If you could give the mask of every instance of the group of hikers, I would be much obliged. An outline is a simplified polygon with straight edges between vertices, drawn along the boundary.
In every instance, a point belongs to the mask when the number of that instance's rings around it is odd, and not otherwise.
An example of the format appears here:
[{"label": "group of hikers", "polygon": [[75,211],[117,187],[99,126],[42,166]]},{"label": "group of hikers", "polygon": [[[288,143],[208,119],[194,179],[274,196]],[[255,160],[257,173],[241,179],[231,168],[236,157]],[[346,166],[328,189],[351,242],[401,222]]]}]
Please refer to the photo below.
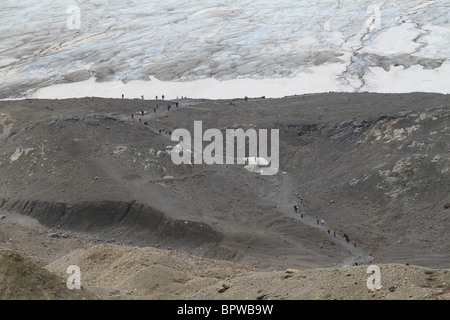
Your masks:
[{"label": "group of hikers", "polygon": [[[123,95],[122,93],[122,99],[126,98],[125,97],[124,93]],[[144,96],[142,95],[141,94],[141,99],[144,100]],[[156,100],[158,100],[158,96],[156,94],[155,99]],[[164,100],[164,95],[162,95],[162,100]]]},{"label": "group of hikers", "polygon": [[[294,209],[297,214],[299,209],[298,205],[294,205]],[[302,219],[304,217],[304,213],[302,212],[300,214]]]},{"label": "group of hikers", "polygon": [[[325,224],[325,223],[323,219],[319,220],[316,215],[315,219],[316,218],[317,225],[321,224],[323,227]],[[345,233],[343,236],[345,240],[347,243],[348,244],[350,243],[350,239]],[[294,205],[295,214],[299,212],[299,207],[296,203],[296,205]],[[303,219],[305,215],[306,217],[306,213],[302,212],[300,212],[301,219],[302,217]],[[336,230],[333,230],[333,236],[336,237]],[[327,233],[330,234],[331,234],[331,230],[329,229],[327,229]],[[354,241],[353,244],[354,247],[356,247],[356,241]]]},{"label": "group of hikers", "polygon": [[[149,112],[142,110],[136,113],[139,117],[138,120],[140,124],[142,121],[142,117]],[[159,129],[159,134],[161,134],[163,133],[171,135],[171,131],[170,131],[166,129]],[[153,108],[153,113],[156,114],[158,108],[160,108],[161,107],[157,105],[157,106]],[[171,111],[170,110],[173,104],[168,104],[167,107],[167,111]],[[135,113],[131,113],[131,118],[133,121],[135,117]],[[178,108],[179,103],[175,101],[174,105]],[[143,124],[148,126],[148,122],[143,122],[145,123]],[[141,97],[143,101],[144,100],[144,96],[142,95]],[[122,98],[124,98],[124,94],[122,94]],[[162,97],[164,100],[164,95]],[[156,95],[156,99],[158,98]]]},{"label": "group of hikers", "polygon": [[[160,108],[160,106],[156,105],[157,106],[153,108],[153,113],[156,114],[158,108]],[[167,105],[167,111],[171,111],[169,110],[171,109],[173,104],[172,103]],[[144,112],[143,110],[138,112],[139,115],[143,116],[148,112]],[[177,109],[180,103],[176,102],[174,104]],[[132,113],[131,116],[132,119],[134,119],[134,113]],[[144,96],[142,94],[141,99],[144,100]],[[124,99],[124,94],[122,94],[122,99]],[[143,118],[139,118],[140,123],[142,119]],[[156,101],[158,97],[159,96],[156,96]],[[162,97],[164,100],[164,95]]]},{"label": "group of hikers", "polygon": [[[167,104],[167,112],[168,110],[169,112],[174,104],[177,109],[180,103],[176,102],[174,103]],[[156,114],[158,108],[160,108],[157,103],[156,107],[153,108],[153,113]],[[142,110],[142,111],[139,112],[139,115],[143,116],[147,113]],[[140,116],[139,119],[138,119],[140,123],[142,122],[142,118]],[[132,113],[131,116],[132,119],[134,119],[134,113]],[[165,97],[163,94],[161,97],[163,101]],[[122,93],[122,99],[126,98],[125,97],[124,93],[123,95]],[[141,95],[141,99],[144,100],[144,95]],[[155,100],[158,100],[158,96],[155,96]],[[148,125],[147,121],[143,124]],[[182,96],[181,98],[187,98]],[[178,95],[177,98],[178,100]],[[161,129],[160,132],[161,134]]]},{"label": "group of hikers", "polygon": [[[125,95],[123,93],[122,95],[122,99],[125,99]],[[165,96],[163,95],[161,97],[163,101],[165,98]],[[185,97],[181,96],[181,99],[187,99],[187,97]],[[144,100],[144,95],[141,95],[141,99]],[[155,98],[155,100],[158,100],[158,95],[156,95]],[[179,99],[178,95],[177,97],[177,101]],[[247,96],[246,99],[247,101]]]},{"label": "group of hikers", "polygon": [[[143,116],[148,113],[142,110],[138,112],[139,115]],[[157,111],[157,108],[159,108],[159,106],[155,107],[154,106],[153,111],[155,115]],[[167,111],[171,111],[170,110],[172,106],[170,103],[167,107]],[[131,116],[132,119],[134,119],[134,113],[132,113]],[[175,105],[178,109],[178,101],[177,103],[176,101]],[[139,118],[140,122],[142,119],[143,118]]]}]

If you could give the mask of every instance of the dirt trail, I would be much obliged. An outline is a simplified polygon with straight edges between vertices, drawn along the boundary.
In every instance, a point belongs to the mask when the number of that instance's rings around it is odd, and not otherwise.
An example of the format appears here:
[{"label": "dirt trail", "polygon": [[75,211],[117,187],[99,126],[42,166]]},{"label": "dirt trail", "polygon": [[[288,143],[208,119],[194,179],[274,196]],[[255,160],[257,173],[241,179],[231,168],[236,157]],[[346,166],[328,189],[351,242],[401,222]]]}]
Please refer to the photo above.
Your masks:
[{"label": "dirt trail", "polygon": [[[369,264],[374,258],[364,251],[365,250],[358,245],[358,241],[354,239],[347,243],[343,234],[339,234],[333,227],[326,224],[326,222],[322,225],[322,219],[318,216],[311,216],[304,207],[300,206],[297,214],[294,209],[294,205],[299,203],[299,199],[301,199],[300,193],[297,192],[298,188],[294,182],[294,178],[290,176],[288,172],[284,172],[281,177],[280,181],[279,192],[280,197],[277,197],[277,206],[289,217],[291,217],[310,227],[318,229],[327,234],[330,229],[329,239],[339,247],[342,251],[347,253],[349,255],[336,265],[348,266],[355,265],[355,263],[364,264]],[[357,242],[355,247],[352,242]],[[301,217],[301,213],[304,213],[303,218]]]}]

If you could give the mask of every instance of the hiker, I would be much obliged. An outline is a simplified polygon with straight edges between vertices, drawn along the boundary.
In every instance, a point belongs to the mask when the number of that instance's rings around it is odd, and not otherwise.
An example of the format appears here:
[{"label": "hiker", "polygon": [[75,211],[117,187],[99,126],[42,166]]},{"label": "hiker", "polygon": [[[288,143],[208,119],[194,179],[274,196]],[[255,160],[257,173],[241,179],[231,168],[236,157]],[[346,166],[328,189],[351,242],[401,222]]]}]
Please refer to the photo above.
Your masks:
[{"label": "hiker", "polygon": [[333,236],[336,237],[336,231],[334,229]]},{"label": "hiker", "polygon": [[154,113],[156,113],[156,108],[154,108]]},{"label": "hiker", "polygon": [[141,113],[142,117],[144,115],[144,111],[142,109]]},{"label": "hiker", "polygon": [[328,234],[330,234],[330,229],[328,229]]},{"label": "hiker", "polygon": [[122,94],[122,99],[124,99],[124,94]]},{"label": "hiker", "polygon": [[156,94],[155,99],[158,100],[158,96]]},{"label": "hiker", "polygon": [[349,243],[349,238],[345,233],[343,236],[347,243]]},{"label": "hiker", "polygon": [[142,119],[140,118],[139,118],[139,119],[140,124]]},{"label": "hiker", "polygon": [[324,220],[322,218],[321,223],[323,227],[324,225]]},{"label": "hiker", "polygon": [[162,95],[162,100],[164,100],[164,95]]},{"label": "hiker", "polygon": [[301,217],[302,219],[304,215],[302,214],[304,213],[301,213]]},{"label": "hiker", "polygon": [[356,247],[356,242],[353,243],[354,247]]},{"label": "hiker", "polygon": [[298,209],[298,205],[294,205],[294,209],[297,214]]},{"label": "hiker", "polygon": [[144,96],[142,94],[141,99],[144,100]]},{"label": "hiker", "polygon": [[131,116],[133,120],[134,118],[134,114],[132,112]]},{"label": "hiker", "polygon": [[176,102],[176,108],[178,108],[178,102]]}]

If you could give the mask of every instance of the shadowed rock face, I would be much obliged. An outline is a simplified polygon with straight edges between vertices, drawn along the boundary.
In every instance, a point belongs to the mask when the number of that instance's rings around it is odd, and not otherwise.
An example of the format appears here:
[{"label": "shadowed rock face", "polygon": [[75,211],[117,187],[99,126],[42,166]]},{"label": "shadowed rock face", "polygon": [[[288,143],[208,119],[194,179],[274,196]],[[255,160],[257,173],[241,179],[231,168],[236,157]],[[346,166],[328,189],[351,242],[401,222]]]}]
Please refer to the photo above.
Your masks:
[{"label": "shadowed rock face", "polygon": [[99,201],[95,202],[88,201],[69,205],[57,202],[9,200],[2,199],[0,203],[0,209],[32,217],[44,226],[57,229],[86,233],[106,238],[108,242],[125,241],[132,241],[135,245],[149,246],[157,244],[172,246],[186,250],[190,248],[203,247],[207,250],[220,242],[224,236],[204,223],[170,218],[147,205],[134,202]]}]

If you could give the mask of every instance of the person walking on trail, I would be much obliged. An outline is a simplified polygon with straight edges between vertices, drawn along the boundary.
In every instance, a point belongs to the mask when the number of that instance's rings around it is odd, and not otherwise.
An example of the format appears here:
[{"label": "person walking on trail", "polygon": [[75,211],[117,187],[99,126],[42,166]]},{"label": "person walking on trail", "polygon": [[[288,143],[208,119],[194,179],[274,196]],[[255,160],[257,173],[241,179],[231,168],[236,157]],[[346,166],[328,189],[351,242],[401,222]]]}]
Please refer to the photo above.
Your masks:
[{"label": "person walking on trail", "polygon": [[333,234],[333,236],[336,237],[336,231],[334,229]]},{"label": "person walking on trail", "polygon": [[131,117],[133,120],[134,118],[134,114],[132,112]]},{"label": "person walking on trail", "polygon": [[324,220],[322,218],[321,223],[323,227],[324,225]]},{"label": "person walking on trail", "polygon": [[304,214],[302,212],[301,214],[301,218],[303,218]]},{"label": "person walking on trail", "polygon": [[356,242],[353,243],[354,247],[356,247]]},{"label": "person walking on trail", "polygon": [[294,209],[297,214],[298,211],[298,205],[294,205]]},{"label": "person walking on trail", "polygon": [[140,118],[139,118],[139,119],[140,124],[142,119]]},{"label": "person walking on trail", "polygon": [[327,232],[328,232],[329,235],[330,233],[330,229],[329,228]]}]

